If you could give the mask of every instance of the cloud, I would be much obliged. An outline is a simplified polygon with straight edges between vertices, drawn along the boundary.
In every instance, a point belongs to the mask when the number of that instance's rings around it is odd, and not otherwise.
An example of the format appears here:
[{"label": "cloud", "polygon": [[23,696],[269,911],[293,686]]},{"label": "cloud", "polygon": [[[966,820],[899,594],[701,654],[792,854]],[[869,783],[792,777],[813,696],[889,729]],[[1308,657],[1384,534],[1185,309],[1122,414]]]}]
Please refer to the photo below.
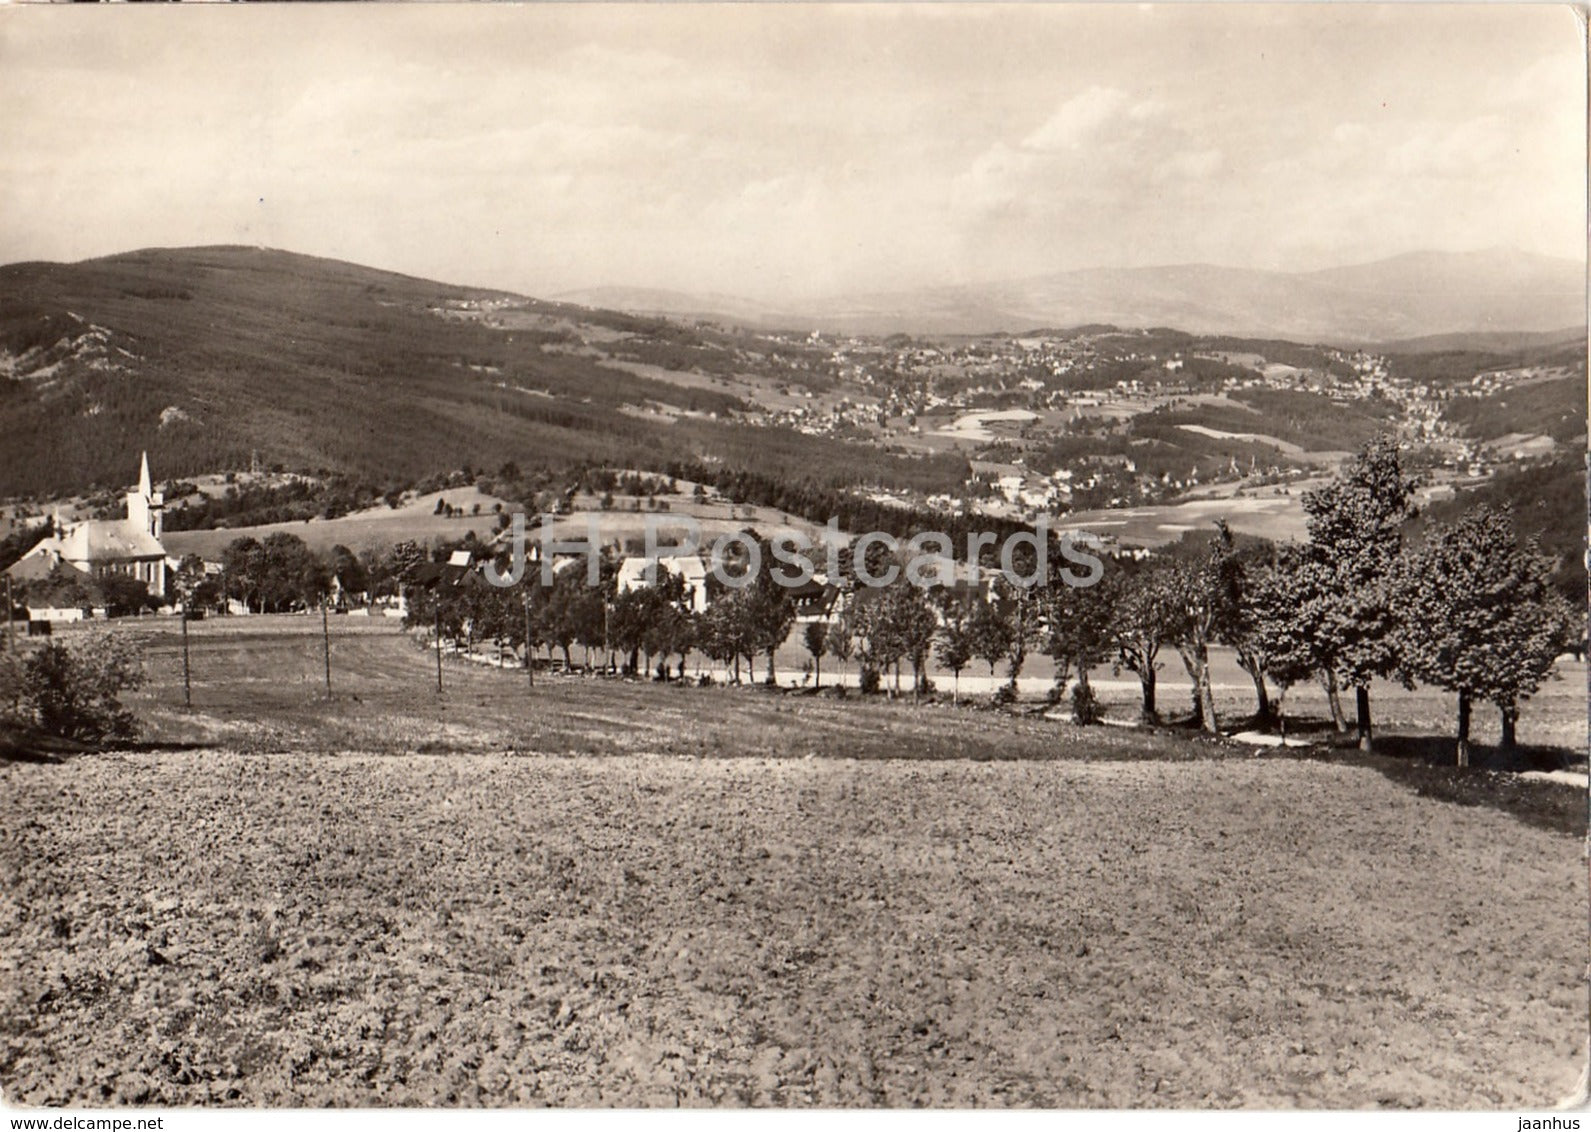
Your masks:
[{"label": "cloud", "polygon": [[1090,143],[1102,140],[1107,128],[1113,124],[1120,125],[1126,118],[1141,121],[1149,115],[1146,104],[1132,105],[1126,93],[1118,89],[1093,86],[1063,103],[1049,118],[1023,140],[1021,148],[1031,151],[1074,151]]},{"label": "cloud", "polygon": [[1163,101],[1133,97],[1117,87],[1091,86],[1060,103],[1052,114],[1015,143],[999,140],[977,155],[953,183],[952,198],[957,207],[975,216],[1044,216],[1103,206],[1110,202],[1180,193],[1184,182],[1206,180],[1224,168],[1223,149],[1204,140]]},{"label": "cloud", "polygon": [[239,9],[229,21],[130,7],[105,27],[65,8],[0,11],[0,138],[0,218],[0,259],[77,257],[147,244],[216,243],[246,230],[265,242],[442,277],[548,292],[601,283],[672,286],[778,297],[796,290],[909,287],[1095,264],[1207,261],[1264,266],[1322,266],[1418,248],[1503,243],[1572,255],[1584,248],[1584,41],[1566,9],[1397,11],[1306,6],[894,5],[385,5],[356,12],[328,7]]}]

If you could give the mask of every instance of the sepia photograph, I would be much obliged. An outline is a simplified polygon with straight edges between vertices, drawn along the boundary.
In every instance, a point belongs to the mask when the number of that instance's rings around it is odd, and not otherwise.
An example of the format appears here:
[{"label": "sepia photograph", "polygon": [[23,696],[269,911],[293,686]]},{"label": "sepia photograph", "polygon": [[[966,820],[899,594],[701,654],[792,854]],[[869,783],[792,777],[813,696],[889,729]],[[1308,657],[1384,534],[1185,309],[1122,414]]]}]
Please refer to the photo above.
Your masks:
[{"label": "sepia photograph", "polygon": [[[459,1109],[1414,1110],[1480,1112],[1505,1131],[1580,1128],[1591,1056],[1587,739],[1587,40],[1584,8],[1550,4],[800,3],[0,4],[0,1093],[14,1128],[180,1128],[194,1110]],[[62,1107],[132,1122],[73,1124]]]}]

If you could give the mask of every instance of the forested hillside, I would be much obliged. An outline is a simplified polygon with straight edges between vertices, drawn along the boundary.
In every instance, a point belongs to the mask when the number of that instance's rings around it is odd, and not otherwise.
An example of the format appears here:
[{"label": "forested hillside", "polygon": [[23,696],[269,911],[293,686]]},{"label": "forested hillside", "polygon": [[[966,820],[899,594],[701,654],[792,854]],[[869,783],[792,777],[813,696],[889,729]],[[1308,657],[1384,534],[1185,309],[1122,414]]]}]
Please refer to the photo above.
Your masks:
[{"label": "forested hillside", "polygon": [[[136,252],[78,264],[14,264],[0,270],[0,494],[45,494],[124,482],[145,448],[162,477],[248,466],[252,458],[293,469],[342,471],[379,481],[405,481],[474,460],[477,465],[564,466],[579,461],[655,469],[671,461],[730,463],[817,482],[948,489],[966,477],[966,462],[952,457],[896,457],[871,447],[746,426],[734,419],[742,400],[711,385],[714,372],[766,373],[770,381],[824,384],[824,372],[793,351],[774,352],[766,343],[656,320],[552,304],[281,252],[224,247]],[[646,375],[646,366],[688,372],[702,380],[677,383]]]}]

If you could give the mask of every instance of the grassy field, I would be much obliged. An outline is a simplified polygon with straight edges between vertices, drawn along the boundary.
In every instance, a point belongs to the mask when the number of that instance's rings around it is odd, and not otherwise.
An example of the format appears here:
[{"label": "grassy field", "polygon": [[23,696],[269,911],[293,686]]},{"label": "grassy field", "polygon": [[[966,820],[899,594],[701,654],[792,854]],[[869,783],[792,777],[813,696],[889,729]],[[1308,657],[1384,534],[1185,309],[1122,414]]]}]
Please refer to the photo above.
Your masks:
[{"label": "grassy field", "polygon": [[[338,620],[331,701],[326,701],[317,621],[258,617],[193,626],[194,708],[184,709],[174,627],[146,622],[152,683],[135,697],[147,742],[128,750],[2,765],[6,902],[0,909],[0,1079],[11,1103],[594,1104],[1523,1107],[1553,1104],[1574,1088],[1586,1050],[1584,790],[1482,771],[1459,771],[1321,746],[1277,755],[1167,729],[1087,728],[982,709],[538,675],[448,660],[438,696],[433,657],[391,627]],[[1528,708],[1523,731],[1567,728],[1570,700],[1544,699]],[[1389,732],[1418,733],[1421,700],[1380,698]]]},{"label": "grassy field", "polygon": [[[398,542],[411,539],[423,543],[461,539],[471,530],[483,540],[496,531],[497,517],[492,511],[495,504],[511,512],[512,504],[483,493],[472,486],[427,493],[397,508],[375,507],[330,520],[318,519],[244,527],[168,532],[163,535],[164,544],[172,555],[198,554],[210,560],[219,560],[226,546],[238,538],[251,537],[261,541],[273,533],[286,532],[298,537],[319,554],[341,544],[355,551],[385,549]],[[440,499],[466,512],[451,518],[434,513]],[[479,513],[467,513],[479,506]]]}]

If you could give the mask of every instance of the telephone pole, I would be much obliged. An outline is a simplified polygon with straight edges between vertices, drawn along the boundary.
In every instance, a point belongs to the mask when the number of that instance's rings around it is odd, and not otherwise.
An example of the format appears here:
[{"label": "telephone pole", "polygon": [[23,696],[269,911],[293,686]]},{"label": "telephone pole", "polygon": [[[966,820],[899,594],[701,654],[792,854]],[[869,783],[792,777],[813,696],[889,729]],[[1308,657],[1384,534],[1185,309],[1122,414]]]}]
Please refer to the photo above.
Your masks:
[{"label": "telephone pole", "polygon": [[183,653],[184,701],[185,708],[191,708],[191,677],[188,626],[188,604],[189,598],[185,596],[181,608],[181,625]]},{"label": "telephone pole", "polygon": [[527,592],[524,602],[525,626],[524,661],[527,677],[527,685],[534,688],[534,680],[532,650],[532,621],[530,600]]},{"label": "telephone pole", "polygon": [[328,700],[332,699],[330,654],[329,641],[328,602],[323,598],[321,603],[322,609],[323,642],[326,696]]}]

